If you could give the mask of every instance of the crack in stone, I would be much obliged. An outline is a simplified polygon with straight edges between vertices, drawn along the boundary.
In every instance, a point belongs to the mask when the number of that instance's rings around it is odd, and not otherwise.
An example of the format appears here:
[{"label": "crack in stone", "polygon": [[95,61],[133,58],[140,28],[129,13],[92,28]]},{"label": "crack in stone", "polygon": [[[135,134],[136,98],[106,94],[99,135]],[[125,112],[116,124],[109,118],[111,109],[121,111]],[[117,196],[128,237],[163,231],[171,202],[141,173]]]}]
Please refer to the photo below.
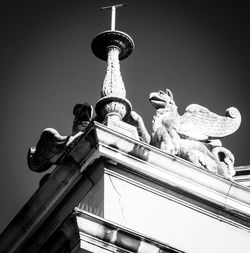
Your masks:
[{"label": "crack in stone", "polygon": [[121,211],[122,217],[125,223],[126,224],[127,224],[126,219],[124,215],[124,209],[123,205],[121,201],[122,196],[121,195],[115,186],[114,182],[113,182],[111,177],[109,174],[109,179],[116,193],[118,194],[119,198],[119,204],[121,207]]}]

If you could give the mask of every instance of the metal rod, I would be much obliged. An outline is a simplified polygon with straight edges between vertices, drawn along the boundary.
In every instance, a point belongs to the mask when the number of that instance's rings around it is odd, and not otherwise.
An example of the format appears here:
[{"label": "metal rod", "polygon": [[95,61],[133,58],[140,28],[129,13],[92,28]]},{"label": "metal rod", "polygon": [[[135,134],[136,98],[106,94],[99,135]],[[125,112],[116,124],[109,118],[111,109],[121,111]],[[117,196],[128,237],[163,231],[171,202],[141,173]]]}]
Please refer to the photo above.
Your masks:
[{"label": "metal rod", "polygon": [[123,7],[127,6],[127,4],[117,4],[117,5],[102,7],[101,6],[100,10],[111,9],[111,30],[115,30],[116,20],[116,8]]},{"label": "metal rod", "polygon": [[116,7],[114,6],[112,6],[111,21],[111,30],[115,30],[116,15]]}]

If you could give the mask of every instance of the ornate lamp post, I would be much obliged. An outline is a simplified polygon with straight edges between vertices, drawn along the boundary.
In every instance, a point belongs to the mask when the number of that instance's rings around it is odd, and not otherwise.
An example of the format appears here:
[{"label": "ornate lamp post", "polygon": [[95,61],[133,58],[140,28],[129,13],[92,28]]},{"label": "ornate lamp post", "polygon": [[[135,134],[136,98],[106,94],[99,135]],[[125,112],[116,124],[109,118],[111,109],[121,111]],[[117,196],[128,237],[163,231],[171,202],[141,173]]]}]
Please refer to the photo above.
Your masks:
[{"label": "ornate lamp post", "polygon": [[99,58],[107,62],[106,72],[101,92],[101,98],[97,103],[95,108],[97,115],[104,119],[104,121],[108,121],[109,117],[115,120],[121,120],[127,115],[131,112],[132,107],[130,103],[126,98],[126,92],[124,84],[122,78],[120,70],[120,61],[128,57],[132,52],[134,48],[134,43],[131,37],[125,33],[120,31],[115,30],[116,8],[121,7],[126,5],[120,4],[118,5],[111,6],[100,8],[103,9],[111,9],[111,30],[104,31],[99,34],[93,39],[91,47],[94,54]]}]

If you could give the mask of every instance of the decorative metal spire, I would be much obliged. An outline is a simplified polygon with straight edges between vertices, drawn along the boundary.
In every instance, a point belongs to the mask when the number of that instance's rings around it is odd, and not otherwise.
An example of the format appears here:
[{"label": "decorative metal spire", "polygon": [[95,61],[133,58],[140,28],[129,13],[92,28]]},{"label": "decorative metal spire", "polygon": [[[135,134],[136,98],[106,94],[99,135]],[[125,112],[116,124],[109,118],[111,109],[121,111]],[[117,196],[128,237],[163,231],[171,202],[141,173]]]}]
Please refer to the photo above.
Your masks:
[{"label": "decorative metal spire", "polygon": [[102,10],[111,9],[111,30],[115,30],[116,14],[116,8],[127,6],[127,4],[117,4],[119,5],[108,6],[100,8]]},{"label": "decorative metal spire", "polygon": [[95,108],[97,115],[102,117],[103,119],[107,119],[109,117],[116,119],[122,120],[125,116],[131,112],[132,107],[130,103],[126,98],[126,92],[124,84],[122,78],[120,70],[120,64],[119,60],[122,60],[128,57],[132,52],[134,48],[134,43],[131,37],[125,33],[120,31],[115,30],[116,8],[126,6],[125,4],[119,4],[111,6],[103,7],[102,6],[101,10],[107,9],[111,9],[111,29],[103,32],[99,34],[93,39],[91,47],[93,52],[95,56],[103,60],[107,61],[107,65],[106,72],[101,92],[101,99],[97,103]]}]

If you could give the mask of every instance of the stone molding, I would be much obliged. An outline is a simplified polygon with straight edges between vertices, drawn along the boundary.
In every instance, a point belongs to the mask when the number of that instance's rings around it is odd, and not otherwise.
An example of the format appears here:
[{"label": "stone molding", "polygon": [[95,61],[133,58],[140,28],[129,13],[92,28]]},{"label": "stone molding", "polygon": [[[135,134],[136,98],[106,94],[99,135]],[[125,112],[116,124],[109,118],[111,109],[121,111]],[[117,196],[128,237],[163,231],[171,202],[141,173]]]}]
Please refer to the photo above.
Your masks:
[{"label": "stone molding", "polygon": [[[220,211],[218,211],[218,219],[235,216],[242,220],[240,224],[249,231],[250,225],[250,189],[239,184],[226,179],[221,176],[214,174],[183,159],[165,153],[156,148],[141,142],[137,141],[118,133],[114,132],[100,124],[96,123],[96,132],[99,143],[98,147],[100,155],[108,158],[114,162],[121,164],[142,175],[147,176],[153,179],[170,186],[178,191],[184,192],[212,205],[216,205]],[[236,223],[230,217],[229,222]]]},{"label": "stone molding", "polygon": [[[83,211],[77,208],[75,208],[77,215],[76,217],[81,243],[83,245],[88,249],[95,248],[99,248],[98,252],[134,252],[143,252],[166,253],[179,253],[183,252],[172,247],[168,245],[164,244],[146,236],[139,233],[123,227],[117,224],[105,220],[101,218],[91,214]],[[109,249],[106,251],[105,248]]]}]

